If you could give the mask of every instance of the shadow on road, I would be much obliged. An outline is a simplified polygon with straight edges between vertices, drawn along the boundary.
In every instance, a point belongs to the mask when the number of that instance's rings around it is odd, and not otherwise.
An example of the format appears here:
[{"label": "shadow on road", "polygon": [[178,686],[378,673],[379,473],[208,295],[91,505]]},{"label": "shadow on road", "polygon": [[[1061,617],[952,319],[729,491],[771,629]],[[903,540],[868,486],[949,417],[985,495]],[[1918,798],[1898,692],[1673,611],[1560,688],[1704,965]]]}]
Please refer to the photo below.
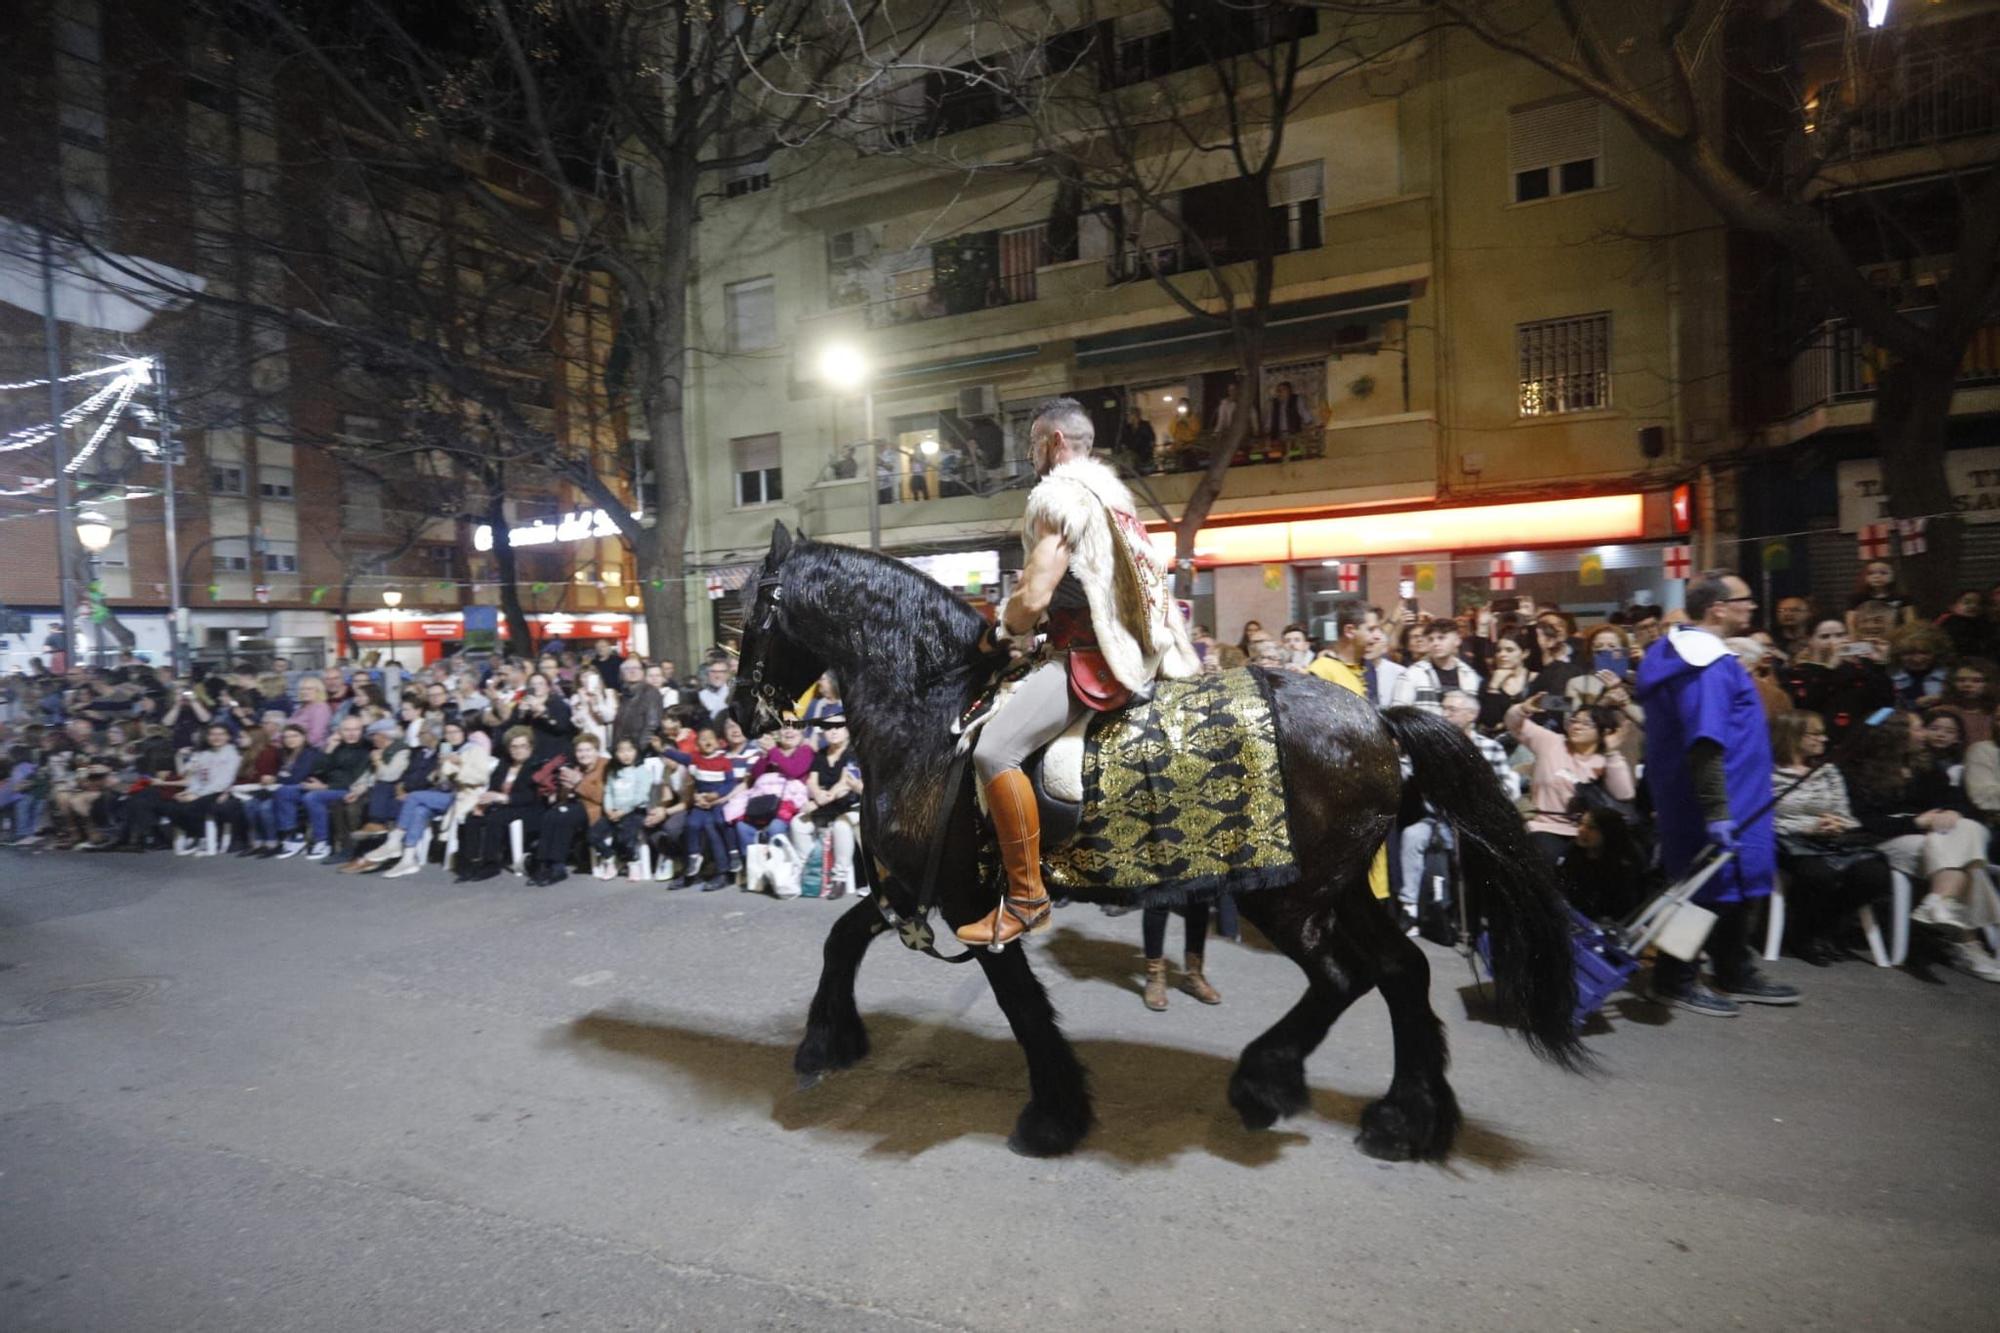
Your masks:
[{"label": "shadow on road", "polygon": [[[984,1135],[1003,1142],[1027,1092],[1020,1047],[1006,1039],[890,1013],[875,1013],[868,1020],[874,1054],[853,1069],[801,1090],[792,1071],[792,1043],[694,1027],[667,1013],[635,1006],[616,1006],[587,1014],[554,1031],[552,1042],[634,1065],[720,1106],[768,1106],[772,1121],[786,1131],[821,1129],[862,1136],[870,1153],[911,1159],[955,1139]],[[1233,1061],[1215,1054],[1144,1042],[1101,1039],[1076,1042],[1078,1054],[1090,1071],[1100,1122],[1080,1151],[1130,1166],[1163,1166],[1185,1152],[1200,1151],[1243,1166],[1264,1167],[1311,1140],[1296,1129],[1253,1133],[1242,1128],[1224,1096]],[[1497,1171],[1533,1160],[1525,1145],[1468,1121],[1455,1156]],[[1312,1092],[1312,1116],[1353,1130],[1369,1098],[1319,1087]]]}]

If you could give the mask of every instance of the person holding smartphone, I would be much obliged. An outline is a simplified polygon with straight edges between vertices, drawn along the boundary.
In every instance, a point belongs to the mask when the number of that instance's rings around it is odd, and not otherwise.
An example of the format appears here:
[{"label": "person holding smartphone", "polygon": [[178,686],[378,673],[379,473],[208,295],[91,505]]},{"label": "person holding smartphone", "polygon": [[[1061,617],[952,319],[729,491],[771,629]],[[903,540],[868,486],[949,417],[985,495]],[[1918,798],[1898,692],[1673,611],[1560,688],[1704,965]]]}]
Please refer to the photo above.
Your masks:
[{"label": "person holding smartphone", "polygon": [[1826,616],[1816,621],[1804,648],[1780,679],[1796,709],[1816,713],[1825,720],[1833,746],[1837,746],[1850,727],[1879,708],[1894,706],[1895,689],[1884,664],[1876,659],[1873,645],[1853,640],[1844,617]]}]

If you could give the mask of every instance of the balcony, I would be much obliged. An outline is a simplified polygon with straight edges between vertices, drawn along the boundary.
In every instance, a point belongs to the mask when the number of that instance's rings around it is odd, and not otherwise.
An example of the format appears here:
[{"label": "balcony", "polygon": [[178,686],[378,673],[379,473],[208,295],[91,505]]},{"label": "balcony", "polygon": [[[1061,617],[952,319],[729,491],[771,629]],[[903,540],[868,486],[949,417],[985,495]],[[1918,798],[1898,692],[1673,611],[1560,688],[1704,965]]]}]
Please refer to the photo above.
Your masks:
[{"label": "balcony", "polygon": [[1037,270],[1048,263],[1047,226],[1037,225],[973,233],[931,246],[870,258],[862,257],[837,262],[832,266],[829,305],[833,310],[859,311],[867,328],[884,328],[1032,302],[1038,298]]},{"label": "balcony", "polygon": [[[1827,428],[1864,425],[1872,419],[1872,401],[1883,356],[1858,329],[1841,319],[1824,322],[1794,353],[1789,369],[1788,420],[1782,430],[1783,437],[1794,440]],[[2000,410],[2000,322],[1983,327],[1969,343],[1960,371],[1960,389],[1953,402],[1953,413]]]},{"label": "balcony", "polygon": [[1993,71],[2000,62],[2000,47],[1983,47],[1975,50],[1906,58],[1879,71],[1863,72],[1853,84],[1838,79],[1826,81],[1808,102],[1806,127],[1813,154],[1820,160],[1830,162],[1939,144],[2000,131],[2000,88],[1996,88]]}]

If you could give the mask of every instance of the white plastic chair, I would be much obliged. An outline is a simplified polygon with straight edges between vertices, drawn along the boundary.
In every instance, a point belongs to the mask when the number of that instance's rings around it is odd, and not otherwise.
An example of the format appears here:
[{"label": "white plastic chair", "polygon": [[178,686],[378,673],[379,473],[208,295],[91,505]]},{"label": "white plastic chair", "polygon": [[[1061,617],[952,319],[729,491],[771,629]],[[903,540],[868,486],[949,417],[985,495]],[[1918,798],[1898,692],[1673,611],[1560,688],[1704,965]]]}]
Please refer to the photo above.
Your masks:
[{"label": "white plastic chair", "polygon": [[[1907,959],[1908,951],[1913,888],[1910,878],[1902,872],[1891,870],[1892,918],[1890,936],[1887,948],[1872,906],[1865,905],[1858,910],[1857,917],[1877,967],[1898,967]],[[1768,901],[1766,938],[1762,957],[1768,961],[1780,957],[1786,914],[1786,893],[1789,878],[1781,871]]]},{"label": "white plastic chair", "polygon": [[517,820],[509,823],[509,834],[511,861],[510,868],[515,875],[525,875],[525,836],[524,821]]}]

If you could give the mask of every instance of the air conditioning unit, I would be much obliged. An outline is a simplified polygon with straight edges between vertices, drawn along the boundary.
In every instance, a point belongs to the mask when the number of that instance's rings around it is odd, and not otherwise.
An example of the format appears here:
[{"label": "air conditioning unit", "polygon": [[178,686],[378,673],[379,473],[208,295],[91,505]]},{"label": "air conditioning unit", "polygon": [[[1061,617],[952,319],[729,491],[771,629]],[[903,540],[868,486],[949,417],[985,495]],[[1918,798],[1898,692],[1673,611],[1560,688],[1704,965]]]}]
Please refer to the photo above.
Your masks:
[{"label": "air conditioning unit", "polygon": [[957,415],[964,420],[996,419],[1000,412],[998,392],[993,385],[966,387],[959,389],[957,399]]},{"label": "air conditioning unit", "polygon": [[873,256],[877,247],[876,239],[873,229],[869,227],[862,227],[830,234],[829,240],[829,258],[835,264],[847,264],[863,261]]}]

